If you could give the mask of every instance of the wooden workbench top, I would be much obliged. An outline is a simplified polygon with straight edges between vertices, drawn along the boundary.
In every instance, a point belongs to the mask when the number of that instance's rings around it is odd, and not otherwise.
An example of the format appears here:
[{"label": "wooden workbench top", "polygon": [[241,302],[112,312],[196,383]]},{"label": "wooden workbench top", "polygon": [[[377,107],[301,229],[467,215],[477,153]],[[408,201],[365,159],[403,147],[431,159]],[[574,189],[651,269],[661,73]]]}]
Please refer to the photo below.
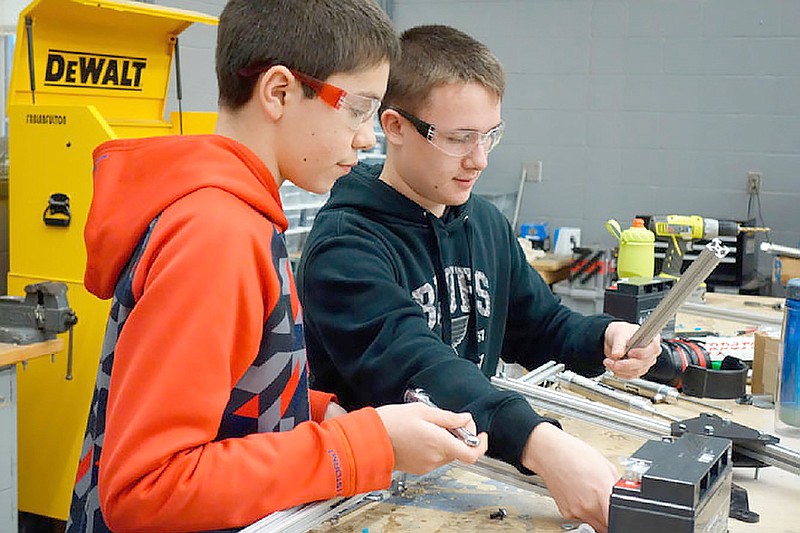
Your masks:
[{"label": "wooden workbench top", "polygon": [[20,345],[0,343],[0,367],[14,364],[31,359],[50,354],[54,354],[63,350],[64,342],[61,338],[56,339],[24,345]]},{"label": "wooden workbench top", "polygon": [[[373,503],[343,517],[335,525],[324,524],[311,531],[318,533],[359,533],[364,532],[398,533],[414,531],[435,531],[439,533],[508,532],[562,533],[578,523],[562,519],[554,502],[548,495],[520,489],[461,469],[453,464],[418,478],[410,476],[406,492],[379,503]],[[734,468],[733,481],[748,490],[750,509],[762,515],[760,523],[750,524],[730,519],[728,525],[729,533],[748,533],[765,532],[800,533],[800,526],[787,510],[794,508],[800,499],[800,477],[774,467],[761,469],[758,479],[754,479],[752,468]],[[618,466],[620,458],[629,456],[644,443],[644,439],[576,420],[555,415],[568,432],[592,444]],[[732,400],[711,400],[717,404],[734,409],[733,418],[755,429],[771,431],[773,427],[773,411],[737,404]],[[703,410],[692,404],[658,407],[677,416],[692,418]],[[781,444],[796,450],[800,448],[800,439],[781,438]],[[501,521],[488,517],[501,506],[509,515]]]}]

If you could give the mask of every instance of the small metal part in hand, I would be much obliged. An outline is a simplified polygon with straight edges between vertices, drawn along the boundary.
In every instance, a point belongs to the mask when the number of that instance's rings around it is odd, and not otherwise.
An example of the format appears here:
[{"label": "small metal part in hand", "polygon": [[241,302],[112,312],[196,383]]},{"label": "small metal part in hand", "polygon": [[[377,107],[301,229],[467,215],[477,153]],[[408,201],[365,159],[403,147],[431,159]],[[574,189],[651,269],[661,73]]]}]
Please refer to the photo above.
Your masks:
[{"label": "small metal part in hand", "polygon": [[508,514],[506,509],[504,508],[498,508],[498,510],[494,512],[492,512],[489,516],[490,519],[496,519],[503,520]]},{"label": "small metal part in hand", "polygon": [[[404,400],[406,403],[419,402],[434,408],[438,408],[438,406],[432,401],[427,393],[422,389],[417,388],[415,389],[407,389],[404,395]],[[461,440],[470,447],[476,447],[480,445],[480,441],[477,436],[472,433],[466,427],[448,428],[449,432]]]}]

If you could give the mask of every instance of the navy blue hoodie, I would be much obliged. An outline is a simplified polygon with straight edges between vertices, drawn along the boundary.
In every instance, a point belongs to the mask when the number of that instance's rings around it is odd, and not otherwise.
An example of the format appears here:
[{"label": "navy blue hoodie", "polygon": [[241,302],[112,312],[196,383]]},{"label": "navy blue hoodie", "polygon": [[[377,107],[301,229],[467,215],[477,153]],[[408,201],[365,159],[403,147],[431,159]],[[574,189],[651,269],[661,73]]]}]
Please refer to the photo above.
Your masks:
[{"label": "navy blue hoodie", "polygon": [[492,204],[474,194],[463,206],[449,207],[440,219],[378,179],[381,167],[360,165],[335,184],[328,203],[320,210],[307,241],[298,272],[298,291],[304,310],[308,356],[315,388],[335,393],[345,409],[402,402],[405,389],[421,386],[440,407],[459,412],[471,411],[479,430],[489,432],[489,453],[524,470],[519,460],[531,430],[543,420],[519,394],[496,390],[487,378],[495,374],[500,359],[533,368],[554,358],[583,375],[602,373],[603,337],[610,316],[585,317],[562,306],[538,274],[528,264],[508,222]]}]

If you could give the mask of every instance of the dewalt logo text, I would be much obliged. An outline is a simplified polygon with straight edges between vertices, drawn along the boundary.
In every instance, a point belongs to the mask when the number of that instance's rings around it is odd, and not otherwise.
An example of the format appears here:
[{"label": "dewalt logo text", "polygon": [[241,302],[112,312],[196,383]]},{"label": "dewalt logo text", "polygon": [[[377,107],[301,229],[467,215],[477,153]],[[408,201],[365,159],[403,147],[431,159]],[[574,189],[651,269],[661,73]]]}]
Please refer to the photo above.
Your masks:
[{"label": "dewalt logo text", "polygon": [[110,90],[135,91],[142,91],[142,75],[147,66],[147,58],[50,49],[48,53],[44,85],[49,86],[74,87],[85,87]]}]

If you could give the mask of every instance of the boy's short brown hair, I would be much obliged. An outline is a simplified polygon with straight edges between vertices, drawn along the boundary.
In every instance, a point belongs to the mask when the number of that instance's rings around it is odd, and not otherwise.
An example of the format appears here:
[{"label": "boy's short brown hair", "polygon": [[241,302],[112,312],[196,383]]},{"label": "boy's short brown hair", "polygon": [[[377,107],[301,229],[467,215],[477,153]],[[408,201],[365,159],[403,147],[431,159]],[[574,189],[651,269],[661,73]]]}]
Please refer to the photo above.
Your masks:
[{"label": "boy's short brown hair", "polygon": [[[236,110],[251,99],[257,75],[243,74],[243,70],[254,70],[280,64],[323,80],[336,73],[355,72],[375,66],[385,61],[394,62],[399,54],[398,37],[387,14],[372,0],[229,0],[221,14],[218,29],[216,51],[216,70],[219,92],[219,105]],[[314,93],[304,86],[307,97]]]},{"label": "boy's short brown hair", "polygon": [[461,83],[478,83],[502,99],[505,88],[505,74],[500,62],[487,46],[461,31],[445,25],[422,25],[405,30],[400,37],[401,45],[401,57],[398,62],[392,63],[387,91],[383,100],[385,105],[395,105],[409,112],[414,113],[424,106],[432,89],[446,84]]}]

